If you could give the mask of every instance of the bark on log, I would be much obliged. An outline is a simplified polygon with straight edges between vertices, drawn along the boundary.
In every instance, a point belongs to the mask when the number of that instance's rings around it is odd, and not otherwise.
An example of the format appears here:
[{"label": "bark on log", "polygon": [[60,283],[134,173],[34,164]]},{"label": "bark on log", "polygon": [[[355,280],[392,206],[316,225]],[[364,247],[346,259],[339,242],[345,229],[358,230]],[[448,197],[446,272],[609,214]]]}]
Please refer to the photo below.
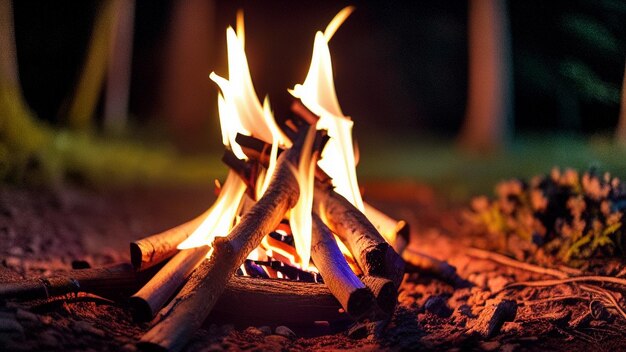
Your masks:
[{"label": "bark on log", "polygon": [[372,316],[376,308],[372,292],[361,282],[348,265],[331,232],[328,228],[316,214],[312,214],[312,237],[311,256],[317,268],[324,279],[324,282],[332,293],[340,303],[346,312],[356,319],[360,318],[367,315]]},{"label": "bark on log", "polygon": [[136,288],[138,282],[136,273],[129,263],[123,263],[106,267],[74,270],[48,277],[23,280],[18,282],[0,283],[0,299],[17,299],[21,300],[40,299],[45,299],[50,297],[79,292],[87,292],[105,296],[122,293]]},{"label": "bark on log", "polygon": [[347,314],[341,311],[341,305],[324,284],[310,283],[276,279],[258,279],[247,277],[233,276],[227,285],[226,290],[219,299],[214,311],[231,315],[235,315],[243,320],[247,319],[285,324],[292,323],[302,325],[307,322],[322,321],[332,322],[337,321],[352,320]]},{"label": "bark on log", "polygon": [[[253,320],[268,322],[283,322],[303,325],[315,321],[327,321],[332,322],[352,320],[347,314],[341,311],[342,307],[324,284],[302,282],[289,280],[263,279],[237,276],[233,276],[226,285],[226,289],[217,302],[215,309],[219,314],[227,314],[242,321]],[[130,292],[138,286],[137,274],[129,262],[103,268],[74,270],[59,274],[53,278],[23,280],[18,282],[0,283],[0,299],[16,299],[20,300],[43,299],[78,292],[88,292],[106,296],[113,293]]]},{"label": "bark on log", "polygon": [[390,279],[397,288],[400,286],[404,272],[404,261],[385,240],[363,213],[356,208],[347,200],[333,190],[330,184],[316,182],[314,198],[314,209],[334,233],[344,240],[355,257],[359,265],[366,275],[378,276]]},{"label": "bark on log", "polygon": [[138,347],[145,349],[163,349],[173,351],[179,351],[184,347],[195,330],[199,328],[210,312],[236,269],[251,251],[258,246],[265,235],[276,228],[287,211],[295,205],[299,195],[299,187],[292,170],[298,162],[306,134],[302,133],[300,138],[291,149],[281,154],[278,160],[276,170],[264,195],[241,220],[226,238],[215,238],[213,254],[196,269],[176,297],[164,309],[163,319],[145,334],[138,343]]},{"label": "bark on log", "polygon": [[131,262],[137,271],[144,270],[157,264],[175,255],[179,251],[176,247],[193,233],[209,214],[209,209],[206,212],[194,219],[178,226],[160,233],[146,237],[142,239],[135,241],[130,244],[130,250]]},{"label": "bark on log", "polygon": [[150,321],[154,316],[167,302],[188,277],[191,273],[206,256],[210,249],[209,245],[183,250],[176,254],[154,277],[136,293],[130,297],[129,303],[135,320],[140,321]]}]

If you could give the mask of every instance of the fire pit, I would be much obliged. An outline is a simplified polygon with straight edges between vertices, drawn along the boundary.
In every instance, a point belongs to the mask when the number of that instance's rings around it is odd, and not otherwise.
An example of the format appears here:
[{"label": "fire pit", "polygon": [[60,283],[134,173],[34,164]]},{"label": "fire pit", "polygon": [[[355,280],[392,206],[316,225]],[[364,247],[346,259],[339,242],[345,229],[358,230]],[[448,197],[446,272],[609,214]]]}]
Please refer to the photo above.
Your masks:
[{"label": "fire pit", "polygon": [[338,13],[325,30],[316,34],[310,70],[304,83],[296,85],[290,92],[294,97],[293,116],[280,127],[275,121],[267,98],[262,106],[254,91],[244,50],[243,14],[239,13],[237,30],[227,29],[229,78],[225,79],[212,72],[211,77],[221,89],[218,99],[223,141],[226,148],[224,159],[230,170],[213,206],[197,218],[164,232],[131,242],[131,264],[120,264],[103,268],[78,270],[52,277],[5,284],[0,289],[2,299],[43,299],[75,292],[87,292],[100,295],[133,288],[141,277],[150,278],[130,299],[130,308],[136,321],[151,321],[151,327],[137,344],[143,349],[181,350],[213,310],[236,315],[240,319],[261,320],[267,324],[278,323],[303,325],[346,326],[347,322],[384,326],[390,319],[396,306],[398,290],[404,273],[404,261],[400,256],[408,242],[408,228],[406,222],[394,220],[363,202],[357,182],[355,154],[351,133],[352,121],[341,113],[335,93],[328,41],[354,8],[348,7]]},{"label": "fire pit", "polygon": [[[51,190],[0,187],[0,350],[125,350],[210,351],[233,350],[488,350],[586,350],[601,345],[614,350],[623,350],[626,315],[623,293],[626,286],[623,229],[626,189],[619,179],[608,174],[557,169],[528,181],[516,179],[498,184],[496,201],[484,196],[459,205],[434,190],[434,186],[399,180],[379,186],[374,182],[358,184],[356,169],[360,152],[352,136],[353,121],[343,114],[335,89],[329,43],[353,7],[341,10],[325,29],[315,34],[311,62],[305,80],[284,93],[291,98],[290,113],[275,118],[268,99],[258,100],[246,58],[243,14],[238,14],[236,29],[226,29],[228,79],[213,73],[209,77],[219,87],[218,106],[224,152],[221,160],[229,168],[223,182],[215,181],[215,200],[210,207],[200,195],[212,190],[152,189],[97,192],[65,186]],[[497,139],[481,140],[483,129],[470,124],[465,141],[491,146]],[[494,15],[484,3],[473,2],[484,16]],[[487,32],[479,25],[471,31],[474,40]],[[481,15],[472,26],[485,22]]]}]

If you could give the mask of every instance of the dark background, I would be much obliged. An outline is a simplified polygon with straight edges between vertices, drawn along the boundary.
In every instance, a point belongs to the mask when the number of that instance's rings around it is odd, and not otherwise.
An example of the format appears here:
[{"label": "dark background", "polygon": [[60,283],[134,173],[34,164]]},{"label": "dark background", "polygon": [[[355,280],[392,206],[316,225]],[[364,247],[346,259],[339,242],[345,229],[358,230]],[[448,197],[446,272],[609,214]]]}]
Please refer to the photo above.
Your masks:
[{"label": "dark background", "polygon": [[[226,76],[225,27],[234,24],[237,8],[244,8],[246,21],[246,50],[254,83],[260,99],[268,93],[278,119],[286,115],[291,100],[286,90],[303,81],[308,68],[315,30],[322,30],[337,12],[346,5],[355,4],[356,10],[330,41],[338,98],[344,112],[355,120],[356,135],[380,131],[453,136],[459,131],[465,113],[467,84],[467,1],[361,1],[339,3],[328,1],[304,2],[282,1],[212,1],[212,32],[203,36],[210,41],[206,65],[198,68],[197,76],[206,78],[206,85],[196,89],[209,105],[201,118],[211,122],[198,122],[204,136],[219,136],[215,106],[217,89],[207,76],[212,70]],[[508,2],[508,16],[511,36],[514,97],[514,125],[516,133],[566,131],[588,134],[612,131],[617,123],[620,90],[624,69],[626,2],[614,0],[582,1],[556,1],[527,0]],[[48,1],[23,0],[14,2],[16,37],[20,77],[27,102],[40,118],[61,126],[65,123],[60,112],[77,80],[99,2],[92,0],[78,2],[67,0]],[[163,115],[159,108],[159,87],[164,84],[161,72],[175,2],[160,0],[140,0],[136,2],[135,29],[130,107],[131,120],[138,126],[183,118]]]}]

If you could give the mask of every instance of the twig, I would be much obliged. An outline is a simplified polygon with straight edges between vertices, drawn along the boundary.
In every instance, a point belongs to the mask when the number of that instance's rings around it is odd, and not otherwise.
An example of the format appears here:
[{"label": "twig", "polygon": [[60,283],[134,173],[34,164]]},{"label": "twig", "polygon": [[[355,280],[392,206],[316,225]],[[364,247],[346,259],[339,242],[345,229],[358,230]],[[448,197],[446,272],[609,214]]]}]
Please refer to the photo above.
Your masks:
[{"label": "twig", "polygon": [[623,286],[626,286],[626,279],[604,276],[577,276],[575,277],[569,277],[561,279],[539,280],[535,281],[531,281],[515,282],[508,285],[504,288],[509,288],[517,286],[537,287],[548,286],[552,286],[566,283],[589,282],[610,283]]},{"label": "twig", "polygon": [[497,263],[527,271],[546,275],[550,275],[561,279],[569,277],[567,273],[554,269],[541,267],[536,265],[531,264],[518,261],[497,253],[475,248],[467,248],[464,253],[471,257],[480,259],[493,261]]}]

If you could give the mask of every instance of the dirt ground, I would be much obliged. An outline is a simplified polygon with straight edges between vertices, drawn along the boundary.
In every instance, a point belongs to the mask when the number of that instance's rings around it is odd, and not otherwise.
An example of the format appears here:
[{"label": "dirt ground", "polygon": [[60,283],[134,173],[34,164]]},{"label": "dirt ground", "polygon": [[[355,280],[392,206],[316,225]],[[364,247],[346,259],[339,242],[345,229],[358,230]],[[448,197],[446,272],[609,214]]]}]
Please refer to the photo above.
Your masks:
[{"label": "dirt ground", "polygon": [[[548,287],[526,287],[502,290],[506,284],[518,281],[544,279],[548,277],[470,257],[466,252],[470,239],[460,237],[457,208],[439,200],[428,187],[412,184],[371,184],[366,197],[375,205],[396,217],[408,220],[412,227],[411,249],[445,260],[456,267],[459,278],[453,285],[436,276],[415,272],[407,274],[401,288],[398,307],[389,324],[374,332],[367,332],[359,338],[349,336],[345,331],[318,336],[304,337],[315,333],[300,332],[294,336],[280,326],[282,322],[272,322],[265,326],[235,326],[212,318],[194,336],[187,347],[189,351],[250,350],[313,350],[317,351],[354,350],[472,350],[505,351],[549,350],[562,351],[602,351],[626,349],[626,321],[592,295],[580,292],[579,286],[564,284]],[[214,197],[211,189],[146,189],[99,191],[71,187],[54,190],[26,189],[13,186],[1,186],[0,194],[0,282],[18,281],[26,277],[40,277],[78,265],[100,266],[129,260],[128,241],[170,228],[192,218],[210,205]],[[133,322],[125,300],[112,301],[80,295],[41,301],[20,302],[12,301],[0,303],[0,351],[135,351],[135,343],[150,326]],[[614,297],[623,305],[623,299],[619,292]]]}]

